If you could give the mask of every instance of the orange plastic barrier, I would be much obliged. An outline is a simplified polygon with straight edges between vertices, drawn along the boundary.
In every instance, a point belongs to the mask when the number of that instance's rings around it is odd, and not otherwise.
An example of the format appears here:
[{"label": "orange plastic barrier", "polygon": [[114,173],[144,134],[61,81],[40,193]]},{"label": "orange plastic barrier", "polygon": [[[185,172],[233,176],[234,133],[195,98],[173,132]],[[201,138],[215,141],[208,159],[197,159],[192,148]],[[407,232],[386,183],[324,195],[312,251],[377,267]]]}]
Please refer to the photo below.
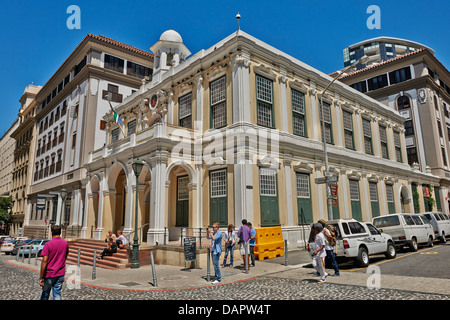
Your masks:
[{"label": "orange plastic barrier", "polygon": [[255,228],[257,235],[256,234],[255,253],[255,259],[262,260],[266,258],[271,259],[280,256],[284,256],[284,241],[282,235],[281,226],[276,227]]}]

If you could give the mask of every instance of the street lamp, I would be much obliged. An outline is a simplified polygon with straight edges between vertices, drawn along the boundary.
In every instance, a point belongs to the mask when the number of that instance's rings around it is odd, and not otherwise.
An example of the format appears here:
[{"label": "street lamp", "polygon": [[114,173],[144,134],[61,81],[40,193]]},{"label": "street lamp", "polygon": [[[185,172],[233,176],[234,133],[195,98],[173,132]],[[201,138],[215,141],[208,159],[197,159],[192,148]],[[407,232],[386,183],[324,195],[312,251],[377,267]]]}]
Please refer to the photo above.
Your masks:
[{"label": "street lamp", "polygon": [[65,215],[65,202],[67,195],[67,190],[64,188],[63,187],[60,191],[60,195],[62,199],[62,205],[60,217],[59,226],[62,226],[62,217],[64,213]]},{"label": "street lamp", "polygon": [[144,163],[138,159],[133,161],[132,166],[134,172],[136,177],[136,187],[135,194],[136,192],[135,201],[135,228],[133,240],[133,252],[132,259],[131,268],[138,268],[140,267],[139,262],[139,239],[137,234],[138,222],[138,178],[142,170]]},{"label": "street lamp", "polygon": [[354,68],[360,64],[367,62],[369,58],[366,54],[357,61],[339,72],[337,76],[335,76],[333,80],[327,85],[320,95],[321,117],[322,134],[323,146],[323,150],[325,165],[325,179],[327,199],[328,217],[329,221],[333,219],[332,204],[332,200],[329,195],[329,181],[328,183],[329,176],[329,169],[327,149],[327,145],[325,137],[325,126],[324,119],[323,100],[323,96],[330,86],[347,71],[352,68]]}]

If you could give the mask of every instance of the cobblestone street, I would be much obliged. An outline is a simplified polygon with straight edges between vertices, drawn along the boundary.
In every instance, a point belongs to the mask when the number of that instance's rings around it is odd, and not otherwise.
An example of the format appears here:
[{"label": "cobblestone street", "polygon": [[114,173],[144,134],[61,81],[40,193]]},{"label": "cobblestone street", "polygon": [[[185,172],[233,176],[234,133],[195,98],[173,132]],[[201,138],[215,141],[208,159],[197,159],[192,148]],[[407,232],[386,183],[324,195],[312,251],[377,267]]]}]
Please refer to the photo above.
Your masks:
[{"label": "cobblestone street", "polygon": [[[115,289],[104,289],[82,284],[79,289],[69,289],[66,282],[63,288],[63,300],[69,300],[182,300],[236,300],[240,301],[251,300],[344,300],[450,300],[450,295],[446,295],[387,289],[370,289],[364,286],[338,284],[329,282],[325,284],[318,284],[313,275],[307,279],[295,279],[296,270],[260,276],[243,281],[215,286],[205,284],[205,287],[189,289],[159,290],[148,290],[142,291],[130,289],[119,290]],[[3,256],[0,263],[0,296],[2,300],[39,300],[41,289],[38,284],[38,273],[34,270],[18,267],[4,262]]]}]

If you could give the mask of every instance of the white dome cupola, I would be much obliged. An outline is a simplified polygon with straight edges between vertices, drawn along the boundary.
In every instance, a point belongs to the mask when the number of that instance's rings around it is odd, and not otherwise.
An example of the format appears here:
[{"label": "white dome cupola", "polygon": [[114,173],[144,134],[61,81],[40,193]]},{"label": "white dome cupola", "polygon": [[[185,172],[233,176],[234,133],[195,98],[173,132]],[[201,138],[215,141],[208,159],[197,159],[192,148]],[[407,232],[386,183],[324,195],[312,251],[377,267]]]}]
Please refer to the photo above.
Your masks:
[{"label": "white dome cupola", "polygon": [[172,67],[174,67],[183,62],[191,53],[183,43],[183,39],[179,33],[172,29],[170,29],[162,33],[158,42],[149,48],[154,54],[155,57],[154,64],[153,80],[159,81],[161,75]]}]

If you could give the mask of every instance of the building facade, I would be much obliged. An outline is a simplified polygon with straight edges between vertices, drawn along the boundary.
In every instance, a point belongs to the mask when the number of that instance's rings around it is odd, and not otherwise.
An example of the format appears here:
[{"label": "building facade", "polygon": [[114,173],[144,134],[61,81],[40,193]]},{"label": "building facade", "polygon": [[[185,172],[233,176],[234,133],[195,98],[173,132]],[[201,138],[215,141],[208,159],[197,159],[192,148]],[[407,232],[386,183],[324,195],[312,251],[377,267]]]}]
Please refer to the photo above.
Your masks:
[{"label": "building facade", "polygon": [[[327,189],[319,180],[325,176],[325,167],[322,137],[326,140],[331,173],[336,177],[338,190],[333,209],[334,218],[352,218],[369,222],[374,216],[413,210],[413,182],[418,179],[425,184],[436,184],[440,180],[429,172],[413,171],[407,162],[403,117],[395,110],[340,82],[334,83],[326,94],[321,93],[333,78],[241,31],[236,32],[209,48],[186,58],[188,51],[177,31],[167,30],[152,48],[155,58],[154,79],[122,102],[116,109],[124,124],[120,126],[110,114],[105,116],[107,135],[105,146],[91,152],[86,166],[87,172],[85,219],[83,224],[87,230],[95,226],[95,239],[101,239],[107,230],[123,229],[126,234],[143,227],[143,241],[149,244],[162,243],[167,231],[183,228],[192,232],[218,221],[223,228],[229,224],[238,225],[244,217],[256,227],[279,226],[289,234],[291,245],[299,245],[301,226],[327,217]],[[137,181],[132,166],[136,158],[145,162]],[[323,98],[324,129],[321,129],[321,98]],[[419,194],[420,206],[424,207],[424,196]],[[138,196],[137,213],[135,200],[136,192]],[[135,227],[135,213],[139,223]]]},{"label": "building facade", "polygon": [[14,200],[13,213],[11,222],[10,234],[18,236],[23,229],[24,220],[28,205],[28,192],[32,181],[33,163],[34,156],[36,135],[35,128],[35,123],[36,103],[35,98],[41,87],[33,85],[28,85],[25,90],[20,100],[21,106],[18,115],[19,122],[18,126],[11,136],[15,140],[14,161],[14,168],[12,178],[12,185],[11,194]]},{"label": "building facade", "polygon": [[[416,171],[429,172],[440,178],[439,183],[431,186],[426,186],[418,180],[414,186],[415,190],[426,195],[435,194],[435,201],[426,201],[425,211],[437,210],[449,213],[450,171],[449,155],[450,139],[450,73],[435,56],[433,50],[426,47],[422,47],[405,55],[385,61],[379,61],[371,66],[343,76],[339,80],[345,83],[388,106],[391,110],[396,110],[404,117],[405,138],[407,163]],[[415,212],[421,212],[420,206],[415,206]]]},{"label": "building facade", "polygon": [[12,183],[12,179],[14,167],[14,160],[15,140],[10,136],[19,125],[19,120],[15,119],[13,123],[0,139],[0,196],[5,197],[9,197],[11,194]]},{"label": "building facade", "polygon": [[[27,214],[25,224],[25,235],[41,236],[48,225],[57,224],[65,226],[72,236],[80,236],[81,222],[85,204],[85,181],[86,173],[84,166],[88,159],[89,152],[103,146],[106,138],[102,117],[110,110],[110,104],[117,104],[137,90],[147,81],[151,79],[153,60],[153,54],[106,37],[88,34],[42,88],[35,98],[37,107],[35,120],[36,126],[36,149],[33,159],[33,174],[29,197]],[[37,210],[36,203],[38,198],[43,198],[46,205],[44,210]],[[66,193],[60,193],[64,189]]]}]

